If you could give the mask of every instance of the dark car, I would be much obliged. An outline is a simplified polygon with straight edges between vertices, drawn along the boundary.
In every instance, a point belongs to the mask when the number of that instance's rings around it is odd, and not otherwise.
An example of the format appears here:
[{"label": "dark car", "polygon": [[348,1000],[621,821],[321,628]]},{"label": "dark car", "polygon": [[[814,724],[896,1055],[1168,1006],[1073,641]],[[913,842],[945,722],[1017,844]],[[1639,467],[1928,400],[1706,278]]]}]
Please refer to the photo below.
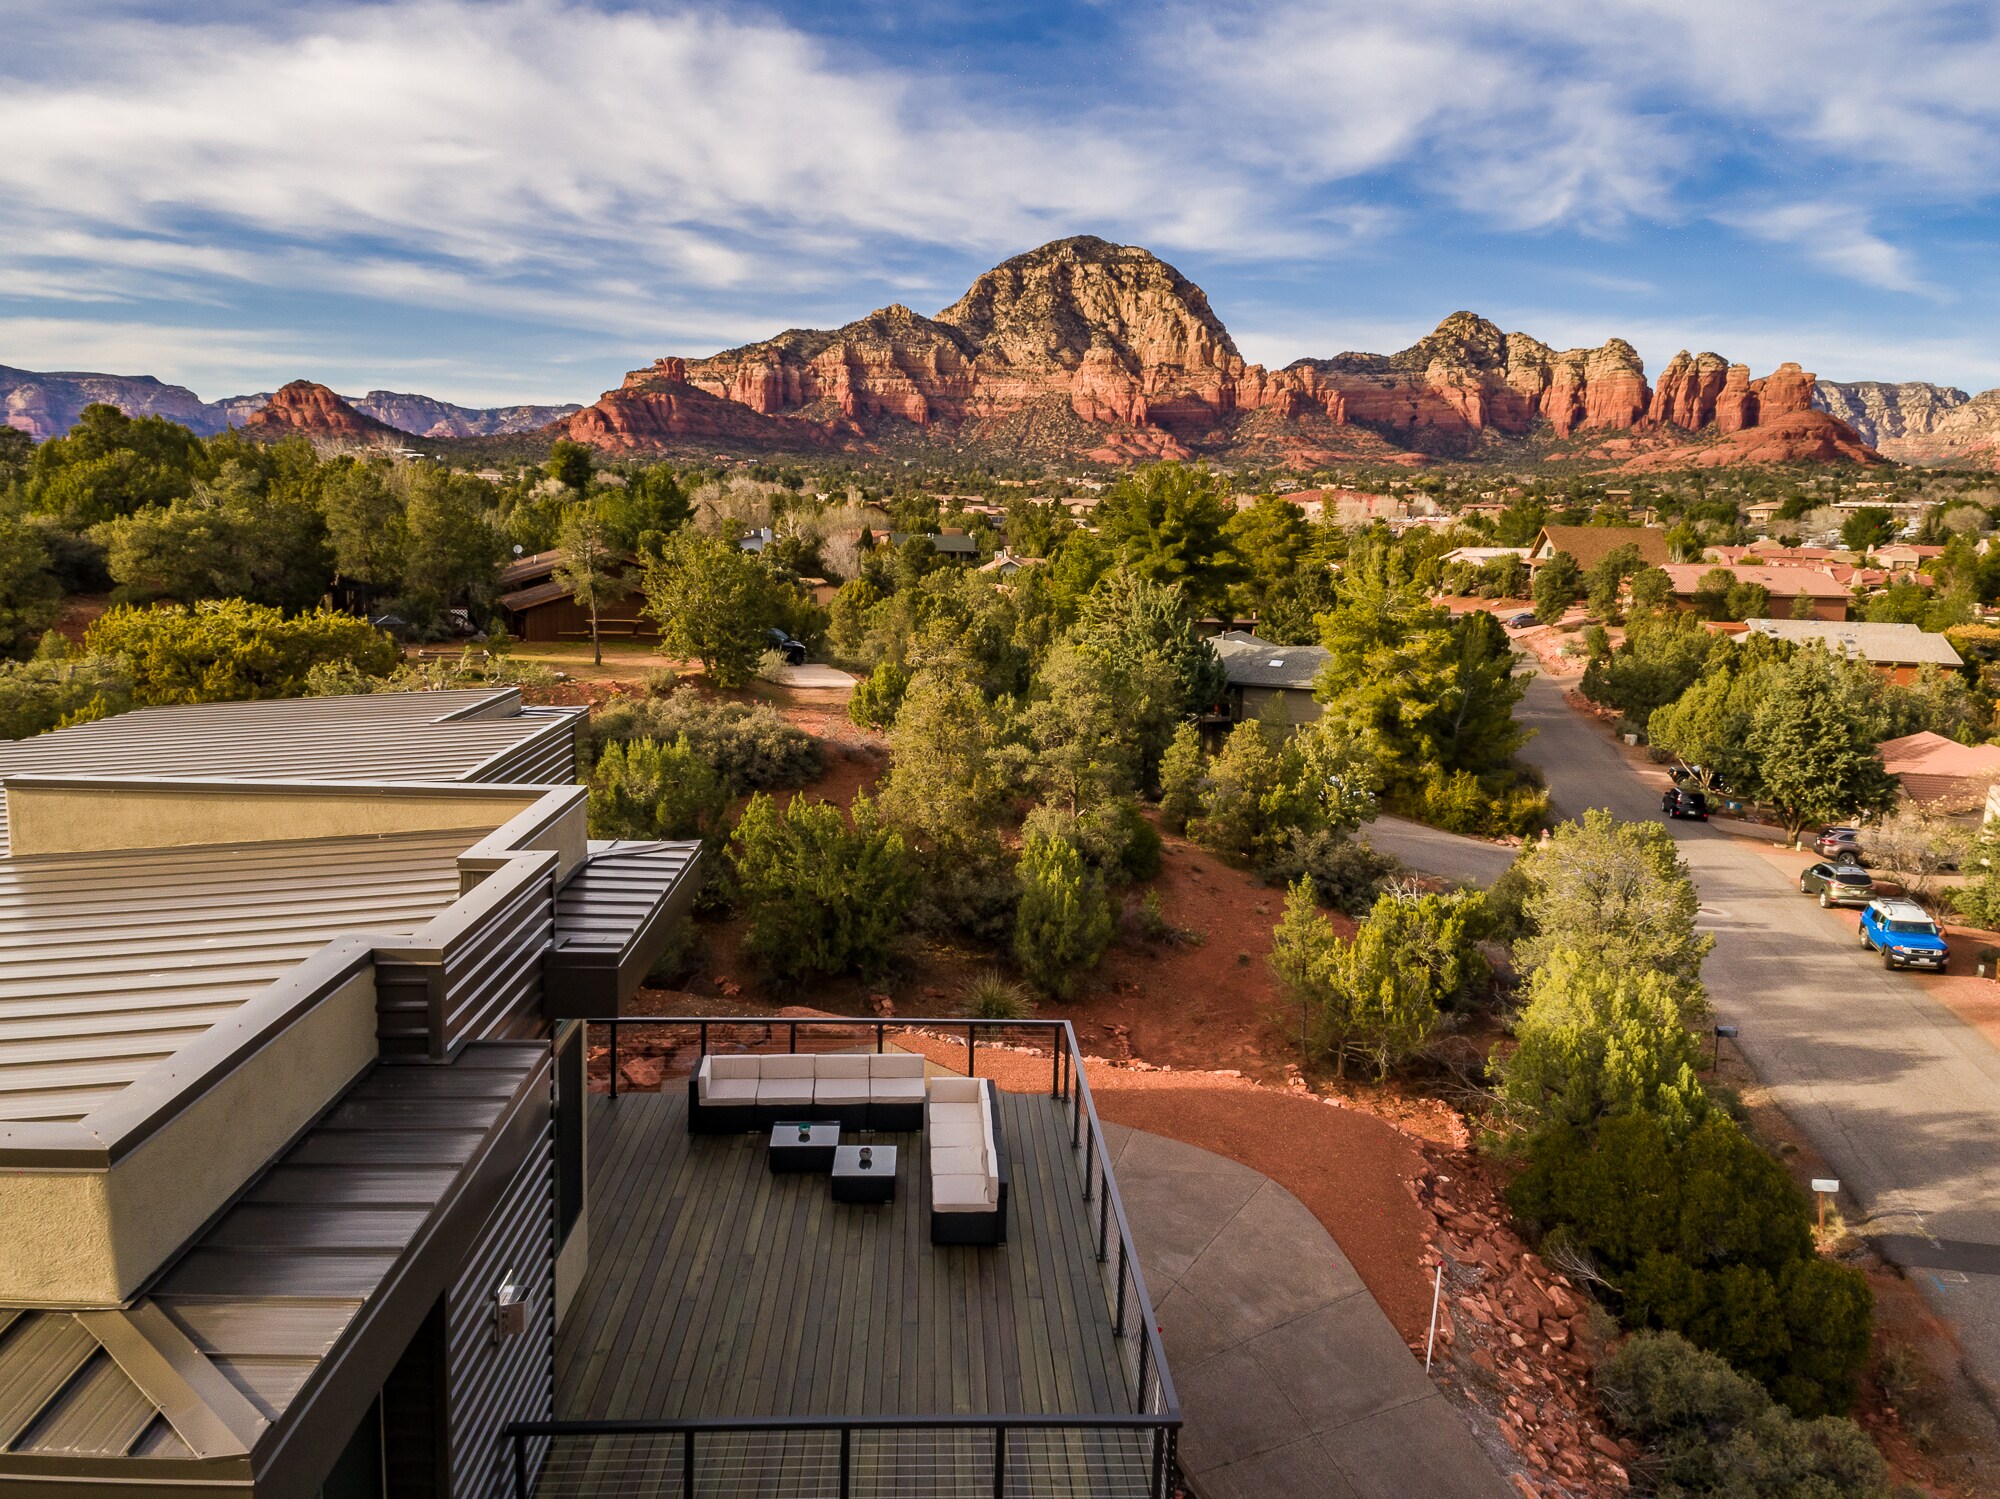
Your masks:
[{"label": "dark car", "polygon": [[1708,820],[1709,814],[1708,798],[1703,791],[1678,787],[1669,790],[1663,794],[1662,805],[1663,816],[1670,819]]},{"label": "dark car", "polygon": [[1804,894],[1817,894],[1821,907],[1841,905],[1866,905],[1873,897],[1873,879],[1866,870],[1852,864],[1821,862],[1810,866],[1799,877],[1799,891]]},{"label": "dark car", "polygon": [[1860,863],[1861,843],[1858,830],[1848,826],[1831,826],[1823,829],[1813,842],[1813,847],[1822,857],[1852,864]]},{"label": "dark car", "polygon": [[1524,629],[1534,625],[1538,622],[1534,613],[1530,612],[1520,612],[1509,617],[1503,622],[1508,628]]},{"label": "dark car", "polygon": [[769,649],[777,650],[789,665],[804,665],[807,659],[807,650],[803,644],[790,636],[782,629],[771,627],[766,632],[771,642]]}]

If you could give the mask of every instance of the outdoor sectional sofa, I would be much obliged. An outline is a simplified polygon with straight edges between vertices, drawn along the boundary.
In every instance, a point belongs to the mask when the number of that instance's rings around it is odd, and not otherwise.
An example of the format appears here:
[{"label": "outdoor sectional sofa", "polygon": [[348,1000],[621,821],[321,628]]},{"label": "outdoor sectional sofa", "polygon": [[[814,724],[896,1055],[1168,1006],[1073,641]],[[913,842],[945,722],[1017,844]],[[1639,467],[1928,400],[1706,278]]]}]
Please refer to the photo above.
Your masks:
[{"label": "outdoor sectional sofa", "polygon": [[924,1127],[925,1059],[918,1054],[866,1053],[706,1055],[688,1084],[688,1126],[690,1134],[723,1134],[767,1129],[774,1123],[793,1120],[832,1121],[847,1130],[914,1131]]},{"label": "outdoor sectional sofa", "polygon": [[1008,1198],[1007,1170],[990,1081],[982,1078],[940,1077],[931,1082],[925,1106],[925,1140],[931,1204],[929,1222],[931,1243],[991,1245],[1005,1242]]}]

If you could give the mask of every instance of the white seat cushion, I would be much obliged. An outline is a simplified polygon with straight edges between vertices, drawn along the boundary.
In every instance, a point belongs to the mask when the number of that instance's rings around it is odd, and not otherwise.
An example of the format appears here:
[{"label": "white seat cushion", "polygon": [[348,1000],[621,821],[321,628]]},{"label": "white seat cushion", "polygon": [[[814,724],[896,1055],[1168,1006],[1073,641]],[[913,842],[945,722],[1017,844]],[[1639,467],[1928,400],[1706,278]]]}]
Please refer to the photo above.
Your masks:
[{"label": "white seat cushion", "polygon": [[871,1077],[893,1077],[922,1079],[925,1075],[926,1060],[923,1056],[897,1052],[887,1052],[870,1056],[869,1060]]},{"label": "white seat cushion", "polygon": [[814,1074],[817,1079],[867,1079],[870,1075],[871,1056],[864,1054],[833,1054],[817,1056],[814,1060]]},{"label": "white seat cushion", "polygon": [[867,1083],[868,1096],[872,1101],[888,1103],[922,1103],[925,1098],[925,1084],[922,1078],[882,1077],[871,1077]]},{"label": "white seat cushion", "polygon": [[782,1105],[809,1104],[814,1101],[814,1082],[809,1076],[801,1078],[763,1078],[758,1082],[757,1101],[759,1105]]},{"label": "white seat cushion", "polygon": [[702,1091],[702,1101],[707,1104],[722,1105],[740,1105],[757,1103],[760,1084],[756,1079],[729,1079],[706,1081]]},{"label": "white seat cushion", "polygon": [[959,1212],[990,1211],[997,1206],[997,1184],[988,1175],[938,1175],[932,1179],[932,1207],[939,1212]]},{"label": "white seat cushion", "polygon": [[959,1146],[984,1150],[986,1143],[986,1134],[981,1121],[975,1114],[940,1111],[933,1109],[927,1125],[927,1135],[932,1148]]},{"label": "white seat cushion", "polygon": [[845,1077],[828,1078],[823,1076],[815,1080],[813,1086],[814,1102],[828,1104],[858,1104],[870,1101],[870,1080],[864,1076],[859,1078]]},{"label": "white seat cushion", "polygon": [[803,1054],[777,1054],[764,1056],[760,1059],[759,1080],[811,1078],[815,1075],[815,1057]]},{"label": "white seat cushion", "polygon": [[940,1077],[930,1081],[929,1092],[932,1099],[940,1103],[956,1103],[977,1105],[983,1101],[983,1079],[959,1077]]},{"label": "white seat cushion", "polygon": [[940,1147],[933,1145],[929,1151],[929,1168],[932,1176],[971,1175],[985,1175],[988,1168],[983,1148],[964,1146],[950,1146]]}]

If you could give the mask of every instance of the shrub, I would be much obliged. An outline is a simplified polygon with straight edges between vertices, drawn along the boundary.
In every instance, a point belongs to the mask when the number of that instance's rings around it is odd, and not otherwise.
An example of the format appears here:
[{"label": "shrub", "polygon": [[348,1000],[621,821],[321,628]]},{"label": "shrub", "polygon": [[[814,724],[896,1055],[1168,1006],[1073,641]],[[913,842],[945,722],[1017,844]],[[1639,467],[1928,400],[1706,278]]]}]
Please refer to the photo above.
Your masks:
[{"label": "shrub", "polygon": [[596,838],[717,840],[725,828],[728,794],[716,770],[695,753],[684,735],[667,745],[651,739],[612,743],[605,748],[590,776],[589,831]]},{"label": "shrub", "polygon": [[996,970],[989,970],[973,977],[963,991],[963,1012],[970,1018],[988,1020],[1022,1020],[1032,1015],[1034,1008],[1032,998],[1024,986],[1007,978]]},{"label": "shrub", "polygon": [[1064,997],[1073,992],[1078,972],[1095,965],[1110,940],[1114,924],[1099,877],[1088,869],[1069,840],[1032,833],[1027,839],[1016,871],[1021,890],[1015,925],[1014,950],[1024,972],[1045,993]]},{"label": "shrub", "polygon": [[1724,1499],[1886,1499],[1890,1491],[1886,1466],[1870,1439],[1853,1421],[1830,1416],[1804,1421],[1773,1405],[1763,1388],[1672,1332],[1637,1332],[1597,1366],[1593,1376],[1605,1409],[1616,1427],[1649,1449],[1649,1466],[1662,1499]]},{"label": "shrub", "polygon": [[1714,1114],[1678,1139],[1653,1117],[1640,1114],[1606,1119],[1593,1134],[1558,1124],[1531,1141],[1527,1168],[1509,1190],[1509,1201],[1524,1220],[1547,1227],[1561,1226],[1570,1243],[1589,1254],[1621,1296],[1625,1322],[1677,1331],[1759,1380],[1801,1416],[1841,1411],[1851,1404],[1867,1349],[1872,1298],[1859,1272],[1815,1258],[1807,1200],[1782,1167],[1726,1117]]},{"label": "shrub", "polygon": [[289,616],[274,607],[225,598],[188,606],[173,604],[113,607],[89,626],[83,643],[86,653],[119,658],[129,675],[133,699],[139,706],[299,696],[306,692],[308,673],[321,663],[342,663],[366,676],[387,676],[400,661],[390,637],[361,619],[326,608]]},{"label": "shrub", "polygon": [[1146,882],[1159,876],[1162,862],[1162,837],[1131,797],[1108,799],[1078,815],[1044,802],[1031,809],[1023,825],[1023,839],[1036,836],[1060,838],[1073,846],[1093,873],[1112,886]]},{"label": "shrub", "polygon": [[0,738],[17,739],[124,711],[129,705],[129,685],[117,661],[101,656],[66,656],[47,643],[61,639],[50,634],[35,658],[25,662],[0,661]]},{"label": "shrub", "polygon": [[1234,726],[1220,754],[1209,764],[1207,780],[1200,797],[1201,816],[1190,823],[1190,832],[1203,844],[1226,856],[1259,862],[1287,846],[1293,829],[1313,827],[1321,818],[1314,795],[1305,785],[1296,745],[1280,742],[1264,724],[1252,718]]},{"label": "shrub", "polygon": [[800,786],[818,777],[824,766],[819,741],[788,723],[769,704],[747,704],[709,699],[692,687],[683,687],[663,698],[620,699],[593,713],[585,737],[585,763],[593,762],[606,743],[646,738],[668,743],[684,738],[693,752],[716,770],[730,794]]},{"label": "shrub", "polygon": [[1191,818],[1199,811],[1204,762],[1196,726],[1192,722],[1179,725],[1160,763],[1160,823],[1168,832],[1178,835],[1185,832]]},{"label": "shrub", "polygon": [[781,814],[767,795],[753,795],[730,839],[731,864],[749,926],[745,947],[776,982],[793,987],[811,978],[853,973],[872,978],[885,971],[918,887],[916,868],[899,834],[880,826],[868,798],[855,798],[852,828],[833,805],[797,795]]},{"label": "shrub", "polygon": [[850,697],[848,711],[851,721],[862,727],[886,731],[892,726],[904,695],[912,679],[912,674],[907,667],[893,662],[883,662],[858,683]]},{"label": "shrub", "polygon": [[1318,903],[1354,917],[1362,916],[1374,905],[1384,879],[1397,868],[1397,861],[1366,843],[1323,827],[1310,830],[1292,829],[1287,843],[1260,865],[1259,872],[1267,883],[1288,886],[1303,876],[1311,881]]}]

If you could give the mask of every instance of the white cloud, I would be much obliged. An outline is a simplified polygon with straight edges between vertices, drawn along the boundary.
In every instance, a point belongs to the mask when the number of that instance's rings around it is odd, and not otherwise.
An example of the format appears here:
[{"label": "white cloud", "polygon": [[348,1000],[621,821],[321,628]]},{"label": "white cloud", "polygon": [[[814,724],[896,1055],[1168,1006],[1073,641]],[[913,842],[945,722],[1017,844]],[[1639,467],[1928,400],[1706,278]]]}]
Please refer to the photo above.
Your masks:
[{"label": "white cloud", "polygon": [[1795,245],[1812,261],[1846,278],[1887,290],[1937,297],[1939,293],[1916,273],[1907,252],[1871,231],[1865,213],[1849,203],[1800,202],[1751,211],[1719,213],[1717,218],[1767,241]]}]

